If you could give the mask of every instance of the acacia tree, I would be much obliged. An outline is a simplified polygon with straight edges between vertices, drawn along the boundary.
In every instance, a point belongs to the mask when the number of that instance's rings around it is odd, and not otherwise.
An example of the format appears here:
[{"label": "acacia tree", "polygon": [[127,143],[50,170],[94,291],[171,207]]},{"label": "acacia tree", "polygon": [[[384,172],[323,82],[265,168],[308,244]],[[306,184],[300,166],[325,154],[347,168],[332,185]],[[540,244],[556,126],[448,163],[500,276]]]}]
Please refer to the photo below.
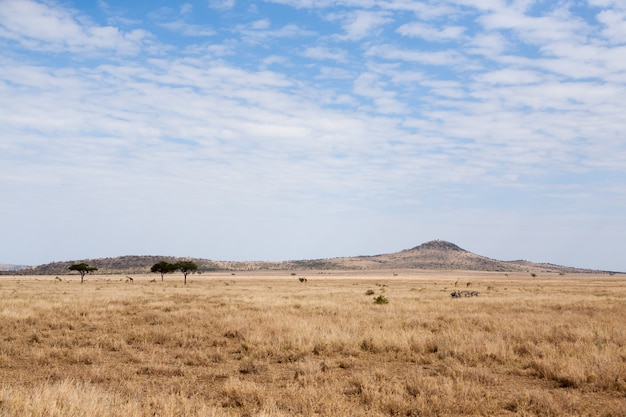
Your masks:
[{"label": "acacia tree", "polygon": [[197,271],[198,267],[198,265],[193,262],[189,261],[182,261],[174,264],[175,268],[181,271],[184,275],[184,283],[186,286],[186,280],[189,273]]},{"label": "acacia tree", "polygon": [[172,273],[178,269],[178,267],[174,264],[169,263],[165,261],[162,261],[157,263],[152,266],[151,271],[153,273],[160,273],[163,281],[164,275],[165,274],[167,274]]},{"label": "acacia tree", "polygon": [[95,271],[99,269],[96,267],[92,267],[85,263],[81,263],[79,264],[75,264],[71,265],[68,269],[71,271],[76,271],[80,273],[81,277],[81,284],[83,284],[84,278],[85,275]]}]

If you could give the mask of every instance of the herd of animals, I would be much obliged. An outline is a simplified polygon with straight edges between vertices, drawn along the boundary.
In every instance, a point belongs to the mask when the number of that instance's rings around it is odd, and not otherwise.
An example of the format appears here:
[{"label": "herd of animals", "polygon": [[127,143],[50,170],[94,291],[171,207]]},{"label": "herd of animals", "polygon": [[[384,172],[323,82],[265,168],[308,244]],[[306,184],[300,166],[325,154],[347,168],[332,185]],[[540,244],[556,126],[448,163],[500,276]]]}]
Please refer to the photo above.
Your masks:
[{"label": "herd of animals", "polygon": [[450,293],[451,297],[455,298],[462,297],[471,297],[478,296],[481,294],[477,291],[454,291]]},{"label": "herd of animals", "polygon": [[[450,293],[450,294],[452,298],[469,297],[477,297],[481,294],[477,291],[460,291],[456,290]],[[299,277],[298,280],[302,283],[308,282],[307,281],[306,277]],[[469,288],[472,284],[471,282],[467,282],[465,286]],[[459,280],[457,280],[454,285],[457,286]],[[397,276],[396,272],[393,276]]]}]

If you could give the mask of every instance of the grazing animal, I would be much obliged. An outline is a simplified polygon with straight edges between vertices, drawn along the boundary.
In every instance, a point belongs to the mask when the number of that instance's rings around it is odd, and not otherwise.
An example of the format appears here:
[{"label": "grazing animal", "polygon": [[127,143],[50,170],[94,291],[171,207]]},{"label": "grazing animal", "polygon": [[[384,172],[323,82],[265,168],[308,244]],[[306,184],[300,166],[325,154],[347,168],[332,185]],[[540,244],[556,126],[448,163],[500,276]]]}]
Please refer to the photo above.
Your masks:
[{"label": "grazing animal", "polygon": [[457,279],[454,284],[454,285],[456,288],[459,281],[459,279]]},{"label": "grazing animal", "polygon": [[469,297],[475,297],[479,296],[480,293],[476,291],[471,291],[473,292],[467,291],[454,291],[450,293],[450,294],[452,298]]},{"label": "grazing animal", "polygon": [[299,281],[302,283],[303,283],[307,282],[307,278],[305,277],[299,277]]},{"label": "grazing animal", "polygon": [[467,282],[466,285],[466,287],[469,287],[473,284],[471,282]]},{"label": "grazing animal", "polygon": [[131,282],[132,283],[134,281],[132,277],[128,276],[126,276],[127,280]]}]

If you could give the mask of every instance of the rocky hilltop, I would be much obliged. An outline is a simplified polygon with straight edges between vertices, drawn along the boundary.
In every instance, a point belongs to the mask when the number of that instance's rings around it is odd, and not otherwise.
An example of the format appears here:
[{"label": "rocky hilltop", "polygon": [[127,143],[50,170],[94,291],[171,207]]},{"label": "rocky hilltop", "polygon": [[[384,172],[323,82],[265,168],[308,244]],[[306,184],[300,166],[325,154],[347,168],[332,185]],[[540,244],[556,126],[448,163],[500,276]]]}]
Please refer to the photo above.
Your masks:
[{"label": "rocky hilltop", "polygon": [[98,268],[97,274],[135,274],[148,273],[153,264],[162,261],[173,263],[184,260],[196,262],[201,272],[220,271],[299,270],[364,270],[387,269],[462,270],[508,272],[520,272],[524,271],[535,272],[585,273],[602,272],[598,271],[548,264],[539,264],[521,260],[515,261],[500,261],[475,254],[447,241],[435,240],[395,253],[370,256],[343,257],[337,258],[275,262],[244,262],[218,261],[196,258],[180,258],[165,256],[125,256],[112,258],[87,259],[52,263],[13,271],[12,274],[35,274],[56,275],[67,274],[69,265],[83,262]]}]

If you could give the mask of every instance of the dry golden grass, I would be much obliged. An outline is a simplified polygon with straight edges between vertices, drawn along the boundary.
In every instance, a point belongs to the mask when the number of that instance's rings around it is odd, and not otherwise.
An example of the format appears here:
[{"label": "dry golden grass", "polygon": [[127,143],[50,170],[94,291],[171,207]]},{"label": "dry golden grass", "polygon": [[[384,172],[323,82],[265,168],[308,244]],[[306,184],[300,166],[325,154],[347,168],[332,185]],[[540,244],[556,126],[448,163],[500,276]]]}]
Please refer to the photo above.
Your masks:
[{"label": "dry golden grass", "polygon": [[[394,416],[443,416],[466,415],[497,416],[626,416],[626,277],[602,275],[546,275],[478,273],[402,271],[395,277],[389,270],[366,273],[300,273],[309,279],[305,284],[287,272],[191,275],[185,288],[179,276],[167,276],[162,284],[159,276],[137,276],[132,284],[119,276],[87,276],[83,286],[77,276],[0,277],[0,416]],[[469,281],[481,297],[452,299],[449,294],[458,278],[458,290]],[[390,303],[376,306],[373,298],[383,293]]]}]

